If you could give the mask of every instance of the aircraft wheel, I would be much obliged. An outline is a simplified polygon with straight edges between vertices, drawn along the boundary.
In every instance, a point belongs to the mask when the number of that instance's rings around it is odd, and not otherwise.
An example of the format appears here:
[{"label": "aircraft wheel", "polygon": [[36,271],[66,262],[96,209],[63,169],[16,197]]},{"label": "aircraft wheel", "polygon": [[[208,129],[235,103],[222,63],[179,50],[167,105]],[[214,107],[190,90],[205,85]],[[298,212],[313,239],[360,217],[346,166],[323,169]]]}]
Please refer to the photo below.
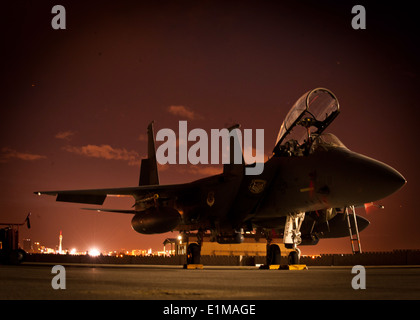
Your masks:
[{"label": "aircraft wheel", "polygon": [[199,245],[196,243],[190,243],[187,249],[187,264],[200,264],[201,249]]},{"label": "aircraft wheel", "polygon": [[266,264],[269,265],[280,265],[281,253],[280,248],[279,246],[275,244],[270,244],[267,249]]},{"label": "aircraft wheel", "polygon": [[25,257],[26,257],[26,253],[24,250],[20,249],[16,250],[12,250],[9,255],[9,260],[8,262],[13,265],[15,265],[19,264],[24,261]]},{"label": "aircraft wheel", "polygon": [[298,264],[299,264],[299,253],[297,251],[293,251],[289,253],[289,265]]}]

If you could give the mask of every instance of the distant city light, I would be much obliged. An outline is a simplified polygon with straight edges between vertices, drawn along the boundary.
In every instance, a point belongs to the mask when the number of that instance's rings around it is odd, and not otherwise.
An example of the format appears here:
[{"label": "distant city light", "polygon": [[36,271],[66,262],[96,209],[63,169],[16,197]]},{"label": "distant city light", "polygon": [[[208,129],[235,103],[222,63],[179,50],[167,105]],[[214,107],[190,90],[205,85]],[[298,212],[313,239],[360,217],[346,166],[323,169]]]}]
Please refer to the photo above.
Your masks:
[{"label": "distant city light", "polygon": [[[67,249],[62,247],[61,254],[57,248],[49,248],[43,245],[37,241],[33,241],[30,239],[23,239],[23,249],[29,254],[52,254],[73,255],[87,255],[91,257],[106,256],[124,257],[125,256],[170,256],[175,254],[175,249],[168,250],[164,247],[162,251],[154,250],[152,248],[146,249],[135,249],[127,250],[126,248],[122,248],[118,250],[108,251],[110,250],[105,250],[101,251],[97,247],[92,247],[88,250],[79,250],[74,247]],[[0,246],[1,248],[1,241]]]},{"label": "distant city light", "polygon": [[98,249],[94,248],[93,248],[89,250],[88,253],[89,256],[96,257],[100,255],[100,251]]}]

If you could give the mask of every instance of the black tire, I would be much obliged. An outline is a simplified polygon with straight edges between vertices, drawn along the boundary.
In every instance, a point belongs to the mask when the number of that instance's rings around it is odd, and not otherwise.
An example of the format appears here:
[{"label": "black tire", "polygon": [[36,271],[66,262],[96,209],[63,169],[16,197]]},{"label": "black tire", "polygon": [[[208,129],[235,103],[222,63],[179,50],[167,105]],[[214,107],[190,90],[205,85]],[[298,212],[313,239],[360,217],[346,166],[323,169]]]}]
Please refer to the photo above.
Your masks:
[{"label": "black tire", "polygon": [[26,257],[26,253],[24,250],[20,249],[16,250],[12,250],[9,255],[9,260],[8,262],[13,265],[17,265],[24,261]]},{"label": "black tire", "polygon": [[199,245],[196,243],[190,243],[187,249],[187,264],[200,264],[201,253],[201,249]]},{"label": "black tire", "polygon": [[280,248],[279,246],[275,244],[270,244],[267,249],[266,264],[269,265],[280,265],[281,253]]},{"label": "black tire", "polygon": [[297,251],[293,251],[289,253],[289,265],[299,264],[299,255]]}]

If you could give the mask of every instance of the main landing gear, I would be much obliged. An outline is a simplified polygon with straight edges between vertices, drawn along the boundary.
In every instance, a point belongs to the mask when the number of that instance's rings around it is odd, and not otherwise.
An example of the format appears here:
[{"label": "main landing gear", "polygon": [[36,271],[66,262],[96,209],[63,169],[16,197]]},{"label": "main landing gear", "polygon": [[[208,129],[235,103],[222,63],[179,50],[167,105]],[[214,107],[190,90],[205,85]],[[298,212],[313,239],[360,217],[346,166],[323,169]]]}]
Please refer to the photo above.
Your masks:
[{"label": "main landing gear", "polygon": [[271,235],[267,234],[266,236],[267,242],[266,261],[266,265],[262,266],[263,269],[290,269],[291,266],[302,266],[300,267],[293,267],[293,269],[303,269],[307,266],[299,265],[300,257],[300,251],[297,247],[301,242],[301,234],[300,229],[306,213],[302,212],[302,213],[289,214],[286,219],[286,220],[283,238],[283,243],[287,249],[293,249],[288,256],[288,266],[281,266],[281,254],[280,247],[276,244],[272,244],[272,239]]},{"label": "main landing gear", "polygon": [[197,243],[192,243],[188,245],[187,250],[187,264],[200,264],[201,256],[201,246]]},{"label": "main landing gear", "polygon": [[300,256],[300,250],[296,247],[302,242],[300,229],[305,216],[305,212],[300,212],[302,213],[289,214],[287,217],[284,231],[284,235],[283,240],[286,248],[294,250],[289,253],[289,265],[299,264]]},{"label": "main landing gear", "polygon": [[202,245],[204,232],[203,231],[199,231],[196,235],[197,235],[197,243],[189,243],[189,234],[184,232],[181,233],[182,241],[186,241],[187,247],[187,260],[185,265],[184,263],[184,269],[201,269],[204,267],[201,263],[201,247]]}]

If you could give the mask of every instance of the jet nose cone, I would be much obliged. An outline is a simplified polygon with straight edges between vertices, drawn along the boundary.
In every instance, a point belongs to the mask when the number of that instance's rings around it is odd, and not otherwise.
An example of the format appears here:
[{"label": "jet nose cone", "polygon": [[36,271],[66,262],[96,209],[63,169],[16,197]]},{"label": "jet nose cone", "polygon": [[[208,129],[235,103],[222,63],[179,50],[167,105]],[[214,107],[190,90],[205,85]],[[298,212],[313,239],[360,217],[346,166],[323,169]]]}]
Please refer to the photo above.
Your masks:
[{"label": "jet nose cone", "polygon": [[380,190],[383,190],[384,193],[388,193],[387,196],[395,192],[401,188],[406,182],[406,180],[398,171],[387,165],[378,161],[375,161],[374,168],[370,174],[374,183],[376,181],[377,188]]},{"label": "jet nose cone", "polygon": [[396,170],[391,167],[389,167],[390,169],[389,171],[388,182],[395,190],[394,192],[398,190],[403,187],[406,183],[407,182],[403,175],[401,174]]},{"label": "jet nose cone", "polygon": [[396,170],[389,166],[381,162],[364,156],[360,156],[359,161],[359,174],[357,175],[360,179],[359,188],[357,189],[366,196],[364,203],[379,200],[388,196],[397,191],[406,183],[406,179]]}]

